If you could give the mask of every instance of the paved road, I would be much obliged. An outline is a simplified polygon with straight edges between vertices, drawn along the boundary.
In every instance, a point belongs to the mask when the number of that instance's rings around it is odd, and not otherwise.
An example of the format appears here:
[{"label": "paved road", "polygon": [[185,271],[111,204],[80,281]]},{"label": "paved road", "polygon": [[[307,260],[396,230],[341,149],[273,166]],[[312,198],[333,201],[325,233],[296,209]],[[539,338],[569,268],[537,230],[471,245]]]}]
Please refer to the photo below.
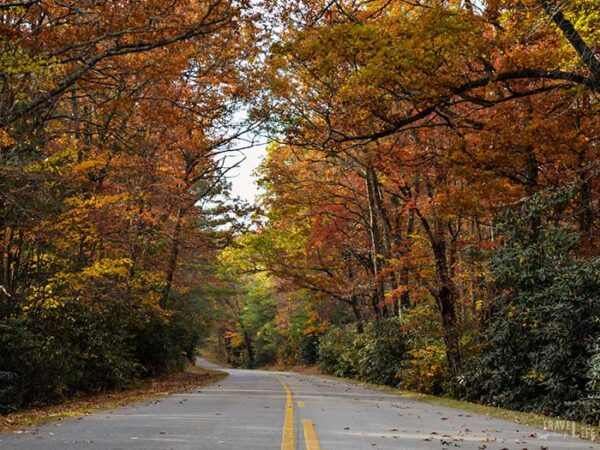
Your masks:
[{"label": "paved road", "polygon": [[[273,449],[291,450],[411,449],[472,449],[481,450],[600,449],[590,442],[561,436],[507,422],[448,408],[440,407],[322,377],[260,371],[228,370],[230,375],[218,383],[194,392],[174,395],[157,401],[147,402],[50,424],[24,432],[0,435],[0,449],[22,450],[27,449],[61,450],[80,449],[100,450],[109,449],[205,449],[209,450],[244,449],[254,450]],[[199,358],[199,365],[210,368],[215,366]]]}]

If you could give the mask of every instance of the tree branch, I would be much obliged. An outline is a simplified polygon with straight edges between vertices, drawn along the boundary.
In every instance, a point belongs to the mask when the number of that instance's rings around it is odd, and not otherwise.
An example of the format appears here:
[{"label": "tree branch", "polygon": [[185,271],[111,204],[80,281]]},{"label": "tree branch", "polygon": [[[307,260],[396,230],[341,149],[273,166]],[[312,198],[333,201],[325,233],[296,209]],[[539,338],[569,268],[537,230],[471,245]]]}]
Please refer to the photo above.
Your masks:
[{"label": "tree branch", "polygon": [[588,46],[569,20],[564,15],[557,4],[552,0],[538,0],[545,11],[561,31],[578,54],[590,72],[595,83],[598,84],[600,81],[600,61],[592,49]]},{"label": "tree branch", "polygon": [[0,4],[0,10],[7,10],[13,8],[26,8],[34,5],[40,3],[41,0],[22,0],[24,1],[20,1]]},{"label": "tree branch", "polygon": [[[538,79],[561,80],[585,86],[596,92],[600,92],[600,85],[593,79],[575,73],[556,70],[526,69],[505,73],[494,76],[488,76],[475,80],[470,81],[450,90],[451,94],[443,98],[433,105],[427,107],[405,118],[394,123],[389,127],[378,132],[359,135],[350,136],[337,133],[343,137],[334,140],[337,142],[344,142],[368,140],[373,140],[386,137],[399,132],[402,128],[425,118],[436,111],[440,107],[448,104],[452,97],[456,95],[461,95],[478,88],[484,87],[490,84],[497,82],[516,80]],[[530,91],[531,96],[538,91]]]},{"label": "tree branch", "polygon": [[215,27],[219,27],[227,22],[229,15],[225,13],[221,14],[216,18],[208,21],[208,16],[221,0],[216,0],[207,13],[200,22],[192,26],[184,32],[177,35],[153,41],[140,42],[120,45],[106,50],[85,60],[80,68],[63,80],[61,84],[35,100],[27,104],[23,104],[20,108],[4,117],[0,118],[0,126],[6,126],[31,113],[60,96],[79,80],[83,75],[95,67],[102,61],[112,57],[145,52],[166,46],[198,36],[208,34],[214,31]]}]

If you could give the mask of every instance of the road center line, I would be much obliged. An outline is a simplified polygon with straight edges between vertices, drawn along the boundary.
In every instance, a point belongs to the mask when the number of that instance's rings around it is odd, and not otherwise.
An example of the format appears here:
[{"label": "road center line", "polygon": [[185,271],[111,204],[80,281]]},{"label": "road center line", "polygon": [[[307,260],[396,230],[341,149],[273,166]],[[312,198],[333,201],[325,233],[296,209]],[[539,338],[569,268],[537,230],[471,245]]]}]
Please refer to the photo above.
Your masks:
[{"label": "road center line", "polygon": [[281,444],[281,450],[295,450],[296,445],[295,444],[294,419],[294,404],[291,390],[285,381],[279,376],[278,379],[286,391],[286,402],[284,423]]},{"label": "road center line", "polygon": [[303,420],[304,435],[306,450],[321,450],[320,444],[313,422],[310,420]]}]

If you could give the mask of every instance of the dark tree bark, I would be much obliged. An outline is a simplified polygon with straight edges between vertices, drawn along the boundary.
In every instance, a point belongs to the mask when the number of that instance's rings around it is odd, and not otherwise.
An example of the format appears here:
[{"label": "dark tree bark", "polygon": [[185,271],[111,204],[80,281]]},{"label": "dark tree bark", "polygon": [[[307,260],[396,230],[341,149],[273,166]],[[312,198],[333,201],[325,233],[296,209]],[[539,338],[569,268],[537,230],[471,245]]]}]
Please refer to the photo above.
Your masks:
[{"label": "dark tree bark", "polygon": [[253,368],[255,363],[254,351],[253,350],[253,345],[251,337],[248,331],[242,326],[242,332],[244,339],[244,345],[246,349],[248,357],[248,358],[247,365],[246,363],[247,368]]},{"label": "dark tree bark", "polygon": [[459,370],[461,365],[460,344],[460,330],[459,330],[455,307],[458,296],[456,288],[449,274],[449,269],[447,261],[447,250],[445,240],[437,238],[432,243],[432,248],[434,255],[438,280],[438,287],[435,295],[441,315],[446,353],[447,358],[451,372],[455,373]]},{"label": "dark tree bark", "polygon": [[448,263],[447,244],[444,235],[441,231],[441,227],[437,223],[434,230],[426,218],[421,215],[419,211],[415,208],[415,213],[417,214],[426,233],[433,253],[436,271],[436,287],[430,290],[437,303],[439,312],[441,316],[444,342],[446,347],[446,355],[451,373],[457,373],[461,366],[460,341],[460,331],[455,309],[458,298],[458,292],[450,274],[450,268]]},{"label": "dark tree bark", "polygon": [[181,234],[183,223],[183,219],[185,215],[185,209],[180,206],[175,225],[173,236],[171,243],[169,258],[167,268],[165,283],[160,302],[161,308],[165,309],[168,303],[168,299],[170,294],[175,272],[176,270],[180,244]]},{"label": "dark tree bark", "polygon": [[376,195],[373,176],[374,172],[372,168],[367,167],[365,175],[365,179],[367,190],[367,196],[369,211],[369,230],[371,241],[371,256],[374,274],[376,279],[376,286],[372,294],[372,304],[375,312],[378,317],[388,317],[388,309],[384,302],[384,281],[379,276],[382,267],[380,256],[385,254],[385,249],[382,240],[382,235],[379,222],[377,215]]},{"label": "dark tree bark", "polygon": [[364,333],[364,328],[362,316],[359,299],[357,295],[352,295],[350,302],[352,309],[354,315],[356,320],[357,332],[360,334]]},{"label": "dark tree bark", "polygon": [[[409,240],[414,230],[415,218],[415,214],[413,209],[411,209],[408,214],[408,222],[407,226],[406,237],[407,245],[411,245]],[[404,264],[400,272],[400,285],[407,287],[409,283],[410,279],[410,270],[408,266]],[[411,306],[410,299],[410,292],[408,288],[405,288],[400,297],[400,308],[408,308]],[[406,255],[410,250],[410,246],[403,251]]]},{"label": "dark tree bark", "polygon": [[539,0],[544,10],[551,18],[578,54],[585,65],[590,72],[596,84],[600,83],[600,61],[594,51],[588,46],[569,20],[565,17],[558,4],[555,3],[554,0]]}]

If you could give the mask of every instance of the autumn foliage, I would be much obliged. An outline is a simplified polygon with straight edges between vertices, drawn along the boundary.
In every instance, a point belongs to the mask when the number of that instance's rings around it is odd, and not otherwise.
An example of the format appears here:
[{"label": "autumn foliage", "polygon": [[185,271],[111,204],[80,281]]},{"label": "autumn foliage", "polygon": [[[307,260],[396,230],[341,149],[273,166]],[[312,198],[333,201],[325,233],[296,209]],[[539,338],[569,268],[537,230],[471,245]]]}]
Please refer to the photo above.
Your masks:
[{"label": "autumn foliage", "polygon": [[127,385],[131,380],[183,366],[186,357],[191,359],[199,337],[207,333],[209,320],[200,294],[210,277],[205,269],[224,240],[230,211],[226,174],[230,163],[223,157],[245,126],[231,118],[250,86],[242,61],[252,58],[254,44],[246,38],[254,31],[245,2],[187,1],[161,2],[29,1],[0,3],[0,229],[0,408],[9,409],[83,392]]},{"label": "autumn foliage", "polygon": [[[583,0],[565,3],[550,0],[504,1],[389,1],[277,2],[284,26],[268,57],[269,98],[260,113],[268,117],[272,143],[260,172],[266,220],[257,231],[238,240],[226,255],[242,273],[267,271],[275,281],[274,307],[279,308],[275,322],[293,324],[292,316],[303,309],[316,314],[321,325],[305,324],[308,336],[318,335],[320,342],[312,356],[328,372],[368,379],[368,368],[382,360],[396,366],[395,377],[384,377],[387,383],[430,392],[452,394],[499,405],[595,420],[593,401],[584,408],[572,405],[598,395],[588,367],[597,351],[598,311],[582,307],[598,298],[597,258],[599,93],[600,79],[598,2]],[[291,307],[277,298],[291,291],[302,299]],[[553,272],[558,247],[567,274]],[[580,365],[567,374],[562,369],[576,360]],[[398,336],[381,330],[393,322]],[[280,341],[289,342],[284,326]]]},{"label": "autumn foliage", "polygon": [[[0,252],[0,404],[6,409],[74,393],[126,385],[131,379],[177,367],[212,326],[218,346],[233,365],[318,364],[324,371],[402,387],[593,421],[600,417],[599,393],[598,166],[600,143],[600,4],[595,0],[418,0],[268,0],[260,1],[188,0],[129,2],[19,0],[0,4]],[[228,184],[229,152],[259,131],[271,142],[257,176],[262,192],[254,213],[235,223],[248,210],[230,199]]]}]

